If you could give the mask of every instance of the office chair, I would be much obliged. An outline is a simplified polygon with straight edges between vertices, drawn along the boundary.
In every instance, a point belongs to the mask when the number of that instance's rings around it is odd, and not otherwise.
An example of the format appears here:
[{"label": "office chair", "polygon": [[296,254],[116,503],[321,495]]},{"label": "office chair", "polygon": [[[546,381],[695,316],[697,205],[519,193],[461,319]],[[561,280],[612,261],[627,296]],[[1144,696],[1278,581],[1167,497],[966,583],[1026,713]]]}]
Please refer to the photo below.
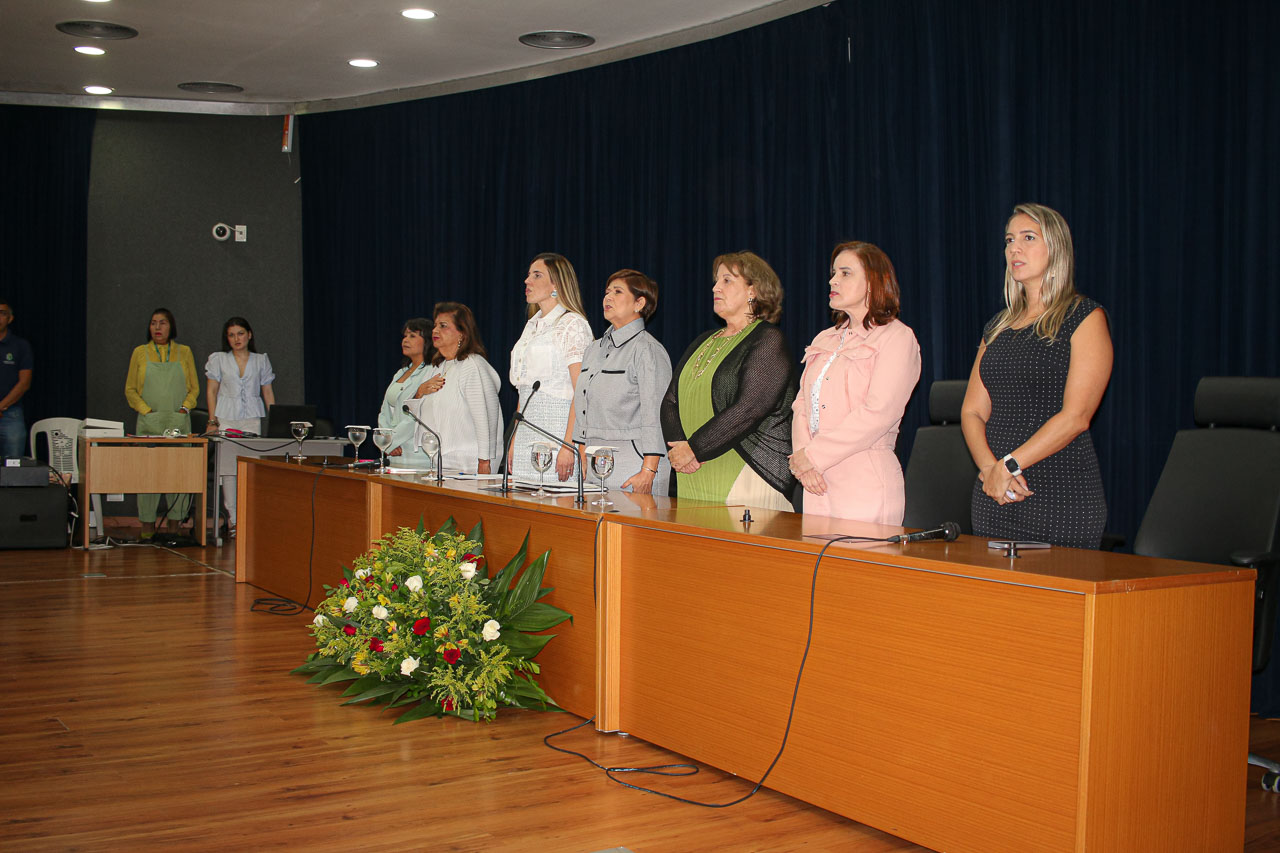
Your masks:
[{"label": "office chair", "polygon": [[[29,430],[29,456],[38,459],[38,446],[40,437],[44,436],[48,449],[48,465],[61,474],[68,485],[79,483],[78,438],[83,421],[76,418],[46,418],[35,422]],[[101,495],[92,495],[90,508],[78,508],[85,515],[82,522],[97,530],[97,536],[105,536],[105,527]]]},{"label": "office chair", "polygon": [[[1257,571],[1254,622],[1253,673],[1263,672],[1270,661],[1280,589],[1280,456],[1280,378],[1205,377],[1197,385],[1194,404],[1196,428],[1178,431],[1134,542],[1134,553],[1147,556],[1250,567]],[[1251,754],[1248,762],[1267,769],[1262,785],[1269,790],[1280,790],[1280,764]]]},{"label": "office chair", "polygon": [[971,533],[971,494],[978,472],[966,445],[960,424],[960,414],[968,382],[964,380],[935,381],[930,387],[929,406],[931,425],[917,429],[910,458],[905,471],[905,509],[903,526],[918,528],[930,528],[944,521],[955,521],[966,535]]}]

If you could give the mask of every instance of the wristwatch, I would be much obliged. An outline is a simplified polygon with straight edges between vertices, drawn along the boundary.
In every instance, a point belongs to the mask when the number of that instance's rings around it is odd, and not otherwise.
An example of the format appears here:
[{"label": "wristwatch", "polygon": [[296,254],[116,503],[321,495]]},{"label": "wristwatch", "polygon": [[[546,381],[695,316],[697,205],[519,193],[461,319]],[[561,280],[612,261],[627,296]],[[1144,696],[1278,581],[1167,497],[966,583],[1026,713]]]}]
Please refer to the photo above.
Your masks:
[{"label": "wristwatch", "polygon": [[1011,475],[1018,476],[1022,474],[1022,470],[1019,464],[1010,453],[1001,460]]}]

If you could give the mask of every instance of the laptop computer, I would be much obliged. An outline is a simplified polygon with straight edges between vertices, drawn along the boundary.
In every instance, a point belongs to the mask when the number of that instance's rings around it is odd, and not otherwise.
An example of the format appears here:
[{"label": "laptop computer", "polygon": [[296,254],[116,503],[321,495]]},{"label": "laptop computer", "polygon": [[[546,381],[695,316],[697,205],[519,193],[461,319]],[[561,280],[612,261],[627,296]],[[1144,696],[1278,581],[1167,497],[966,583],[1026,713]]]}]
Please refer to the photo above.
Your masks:
[{"label": "laptop computer", "polygon": [[315,424],[317,420],[317,407],[311,404],[295,405],[275,404],[268,409],[265,437],[272,438],[293,438],[289,424],[294,421],[305,421]]}]

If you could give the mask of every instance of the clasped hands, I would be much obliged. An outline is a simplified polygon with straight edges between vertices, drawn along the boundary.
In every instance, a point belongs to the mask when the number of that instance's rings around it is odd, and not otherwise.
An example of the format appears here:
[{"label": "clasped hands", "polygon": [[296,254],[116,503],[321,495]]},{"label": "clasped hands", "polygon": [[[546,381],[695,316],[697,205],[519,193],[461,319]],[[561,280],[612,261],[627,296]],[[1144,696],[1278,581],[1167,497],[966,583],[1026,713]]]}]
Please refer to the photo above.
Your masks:
[{"label": "clasped hands", "polygon": [[698,460],[687,441],[673,441],[667,443],[669,447],[668,458],[673,469],[679,473],[690,474],[694,473],[700,468],[702,463]]},{"label": "clasped hands", "polygon": [[1001,505],[1022,501],[1034,493],[1029,487],[1024,475],[1020,474],[1015,477],[1006,467],[1002,461],[997,459],[984,470],[979,472],[979,477],[983,484],[984,493]]},{"label": "clasped hands", "polygon": [[415,394],[415,398],[420,398],[432,393],[434,393],[442,389],[445,383],[445,377],[442,375],[436,375],[421,384]]},{"label": "clasped hands", "polygon": [[806,492],[821,496],[826,494],[827,488],[824,477],[816,468],[808,458],[806,452],[803,448],[793,453],[789,458],[790,470],[799,481]]}]

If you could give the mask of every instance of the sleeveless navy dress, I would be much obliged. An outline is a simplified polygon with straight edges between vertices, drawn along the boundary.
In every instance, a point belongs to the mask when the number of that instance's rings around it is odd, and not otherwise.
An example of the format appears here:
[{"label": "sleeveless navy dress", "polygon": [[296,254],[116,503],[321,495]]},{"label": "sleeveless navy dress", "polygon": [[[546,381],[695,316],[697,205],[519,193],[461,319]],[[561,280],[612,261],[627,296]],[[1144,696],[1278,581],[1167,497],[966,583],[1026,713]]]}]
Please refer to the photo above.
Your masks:
[{"label": "sleeveless navy dress", "polygon": [[[974,535],[993,538],[1045,541],[1055,545],[1098,549],[1106,520],[1107,510],[1098,461],[1088,429],[1060,451],[1024,470],[1025,481],[1035,494],[1022,501],[1001,506],[983,492],[981,480],[975,480],[971,506]],[[1083,297],[1065,318],[1055,342],[1050,343],[1038,337],[1031,326],[1018,330],[1007,329],[987,345],[980,366],[980,377],[991,399],[991,414],[986,427],[986,437],[992,453],[999,459],[1015,450],[1061,409],[1071,354],[1071,337],[1082,321],[1101,305]],[[985,327],[988,331],[994,326],[995,318]]]}]

